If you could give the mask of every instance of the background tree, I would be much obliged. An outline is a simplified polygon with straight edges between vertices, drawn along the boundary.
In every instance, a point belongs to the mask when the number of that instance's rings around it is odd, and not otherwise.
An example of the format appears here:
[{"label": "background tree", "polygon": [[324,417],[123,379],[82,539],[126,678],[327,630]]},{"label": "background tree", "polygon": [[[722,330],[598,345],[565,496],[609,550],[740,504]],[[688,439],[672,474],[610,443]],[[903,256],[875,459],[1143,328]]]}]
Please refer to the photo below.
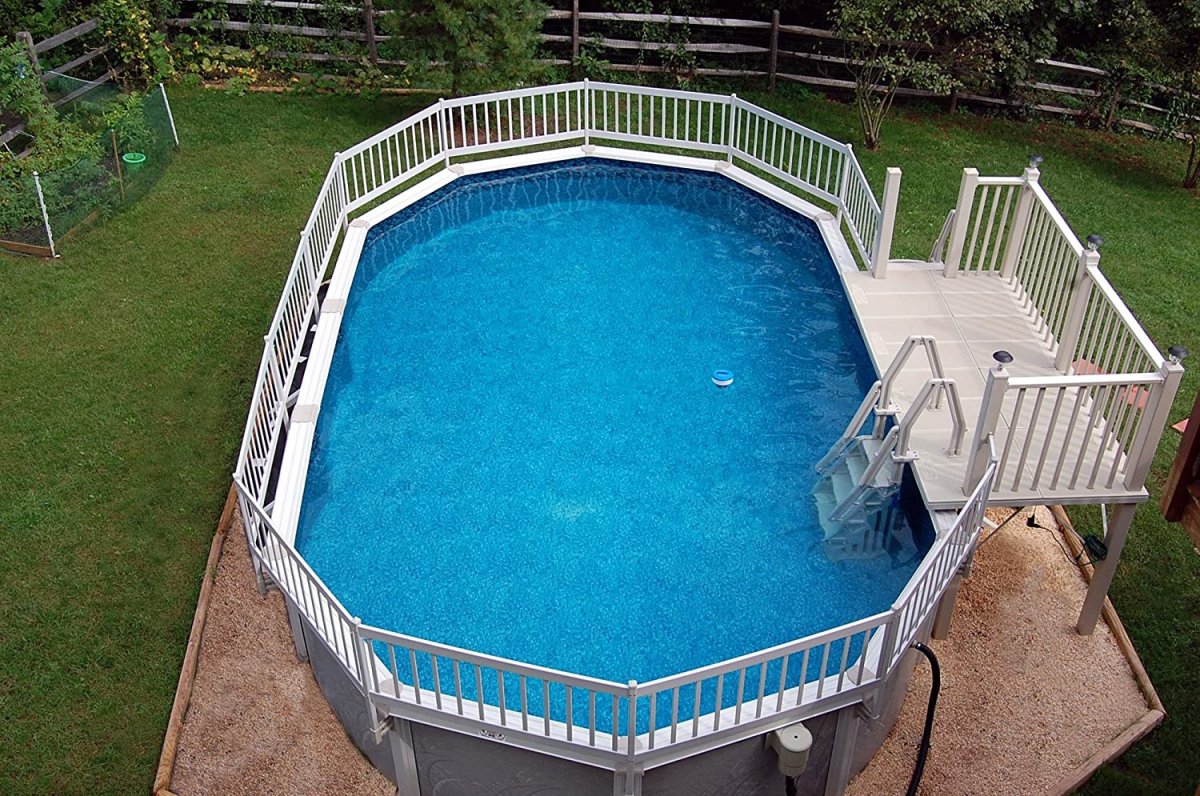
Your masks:
[{"label": "background tree", "polygon": [[1200,186],[1200,0],[1167,0],[1157,5],[1155,12],[1165,34],[1157,39],[1158,47],[1154,54],[1158,72],[1168,96],[1169,116],[1163,130],[1166,135],[1184,138],[1188,147],[1188,158],[1183,177],[1183,186],[1191,190]]},{"label": "background tree", "polygon": [[964,74],[994,75],[1001,64],[1021,56],[1020,42],[1026,40],[1019,19],[1031,9],[1031,0],[838,0],[830,17],[835,30],[848,40],[846,51],[855,86],[855,97],[865,144],[870,150],[879,147],[882,125],[901,85],[946,95],[958,84]]},{"label": "background tree", "polygon": [[522,84],[537,78],[543,68],[537,61],[540,30],[547,8],[535,0],[395,0],[389,5],[397,12],[384,17],[386,29],[397,37],[393,51],[408,63],[415,77],[431,84],[447,86],[454,95]]}]

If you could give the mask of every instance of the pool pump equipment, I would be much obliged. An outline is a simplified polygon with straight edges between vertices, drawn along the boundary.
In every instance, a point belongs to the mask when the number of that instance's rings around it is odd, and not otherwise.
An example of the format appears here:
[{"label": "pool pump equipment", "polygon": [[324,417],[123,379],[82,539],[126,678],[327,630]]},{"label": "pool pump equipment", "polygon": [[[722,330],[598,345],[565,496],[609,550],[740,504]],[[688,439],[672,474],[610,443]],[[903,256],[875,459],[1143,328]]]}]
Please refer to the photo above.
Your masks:
[{"label": "pool pump equipment", "polygon": [[767,736],[767,746],[777,753],[779,771],[785,776],[785,792],[787,796],[797,796],[795,779],[806,770],[813,739],[811,732],[801,722],[774,731]]}]

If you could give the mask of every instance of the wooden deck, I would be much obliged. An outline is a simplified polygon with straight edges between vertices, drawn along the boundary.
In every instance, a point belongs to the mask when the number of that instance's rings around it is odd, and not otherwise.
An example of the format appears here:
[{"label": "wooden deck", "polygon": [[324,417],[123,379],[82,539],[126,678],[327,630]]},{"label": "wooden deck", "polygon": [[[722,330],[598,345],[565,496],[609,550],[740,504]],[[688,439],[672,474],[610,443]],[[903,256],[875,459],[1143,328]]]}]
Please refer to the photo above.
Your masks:
[{"label": "wooden deck", "polygon": [[[994,366],[993,352],[1007,350],[1014,358],[1007,371],[1014,377],[1051,377],[1065,375],[1055,368],[1051,343],[1019,299],[1010,282],[994,272],[960,274],[957,278],[945,278],[940,264],[906,261],[891,261],[886,279],[875,279],[868,271],[841,271],[847,293],[877,370],[882,374],[907,338],[913,335],[935,336],[947,378],[956,380],[968,426],[966,440],[969,445],[977,423],[989,370]],[[1006,477],[993,495],[992,505],[1034,505],[1140,501],[1147,498],[1145,489],[1127,490],[1115,468],[1124,455],[1118,445],[1108,444],[1104,455],[1098,458],[1103,424],[1099,422],[1090,437],[1090,455],[1080,456],[1081,440],[1072,443],[1061,460],[1044,461],[1037,453],[1023,457],[1025,445],[1036,440],[1041,451],[1045,440],[1065,437],[1070,406],[1057,413],[1057,422],[1050,411],[1042,411],[1033,429],[1028,429],[1028,408],[1014,425],[1012,405],[1006,404],[1000,419],[996,442],[999,452],[1007,449],[1014,473],[1023,473],[1014,489],[1014,476]],[[947,453],[952,427],[950,411],[929,409],[915,425],[911,447],[920,454],[912,469],[929,507],[936,509],[960,508],[967,501],[963,486],[968,456]],[[921,353],[916,352],[896,381],[891,397],[904,413],[920,389],[933,374]],[[1086,423],[1091,406],[1084,406],[1079,423]],[[1037,490],[1020,485],[1039,482]],[[1029,477],[1040,468],[1042,478]]]}]

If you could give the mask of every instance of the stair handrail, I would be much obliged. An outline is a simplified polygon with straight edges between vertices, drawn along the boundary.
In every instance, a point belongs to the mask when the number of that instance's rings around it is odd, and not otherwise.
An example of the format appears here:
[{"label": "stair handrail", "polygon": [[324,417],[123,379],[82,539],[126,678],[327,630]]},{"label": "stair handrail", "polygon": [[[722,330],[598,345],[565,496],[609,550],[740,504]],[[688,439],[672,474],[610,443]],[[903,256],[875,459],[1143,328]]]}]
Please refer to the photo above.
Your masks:
[{"label": "stair handrail", "polygon": [[868,464],[868,466],[853,489],[834,509],[829,516],[831,521],[840,521],[851,508],[855,505],[862,494],[866,492],[885,464],[891,462],[890,454],[894,449],[899,436],[900,430],[898,426],[893,426],[887,433],[883,440],[880,448]]},{"label": "stair handrail", "polygon": [[856,437],[872,411],[875,407],[882,387],[882,381],[877,379],[869,389],[844,432],[817,464],[816,469],[818,473],[824,473],[844,452]]},{"label": "stair handrail", "polygon": [[952,228],[956,212],[956,208],[951,208],[948,213],[941,230],[933,246],[928,262],[933,263],[938,263],[943,262],[943,258],[945,246]]}]

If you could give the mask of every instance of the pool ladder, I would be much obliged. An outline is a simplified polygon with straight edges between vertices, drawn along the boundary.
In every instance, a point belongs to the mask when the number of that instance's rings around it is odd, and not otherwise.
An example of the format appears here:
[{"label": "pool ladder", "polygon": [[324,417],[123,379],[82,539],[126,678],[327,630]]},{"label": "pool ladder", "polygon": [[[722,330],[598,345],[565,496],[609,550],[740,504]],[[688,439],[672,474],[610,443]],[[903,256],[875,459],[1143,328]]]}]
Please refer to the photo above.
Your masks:
[{"label": "pool ladder", "polygon": [[[845,431],[816,466],[819,478],[813,491],[827,554],[836,560],[848,558],[870,558],[895,552],[895,548],[911,544],[898,498],[905,465],[920,456],[909,444],[913,427],[926,408],[941,409],[945,397],[953,424],[948,453],[960,455],[966,427],[960,398],[955,381],[946,377],[934,337],[916,334],[907,339],[880,380],[873,383]],[[894,382],[918,346],[925,350],[933,377],[927,380],[905,412],[890,399]],[[870,433],[859,434],[870,420]]]}]

